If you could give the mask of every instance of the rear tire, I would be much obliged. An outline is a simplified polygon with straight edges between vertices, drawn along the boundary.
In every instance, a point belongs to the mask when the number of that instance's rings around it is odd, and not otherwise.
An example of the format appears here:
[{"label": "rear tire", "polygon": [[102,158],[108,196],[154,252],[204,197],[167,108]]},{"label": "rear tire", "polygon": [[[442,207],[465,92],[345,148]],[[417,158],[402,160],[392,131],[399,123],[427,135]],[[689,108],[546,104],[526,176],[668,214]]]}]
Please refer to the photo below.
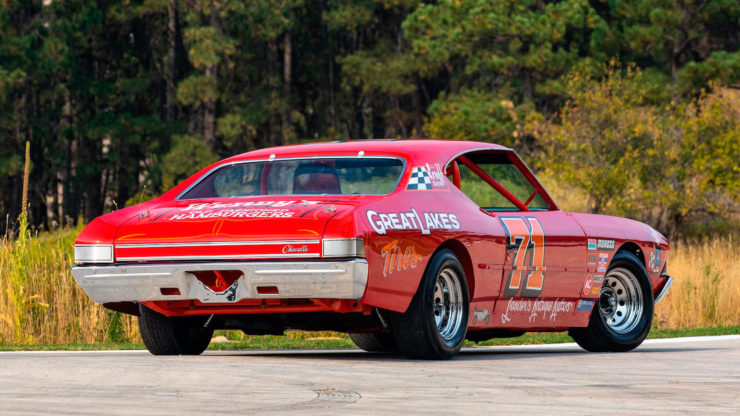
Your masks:
[{"label": "rear tire", "polygon": [[434,255],[430,261],[417,291],[405,313],[393,313],[392,318],[392,330],[398,349],[409,358],[432,359],[450,359],[458,353],[463,344],[467,330],[469,307],[469,298],[467,282],[463,268],[452,251],[445,249]]},{"label": "rear tire", "polygon": [[147,349],[154,355],[199,355],[208,347],[213,334],[213,328],[207,328],[203,326],[206,322],[207,317],[167,317],[144,306],[139,304],[140,315],[138,319],[139,330],[143,341]]},{"label": "rear tire", "polygon": [[616,253],[605,276],[600,295],[593,310],[587,328],[571,328],[568,333],[585,350],[593,352],[623,352],[632,350],[641,344],[647,336],[651,327],[654,305],[652,290],[646,269],[635,255],[625,251]]},{"label": "rear tire", "polygon": [[348,333],[349,337],[357,347],[368,352],[397,352],[398,348],[393,337],[392,333]]}]

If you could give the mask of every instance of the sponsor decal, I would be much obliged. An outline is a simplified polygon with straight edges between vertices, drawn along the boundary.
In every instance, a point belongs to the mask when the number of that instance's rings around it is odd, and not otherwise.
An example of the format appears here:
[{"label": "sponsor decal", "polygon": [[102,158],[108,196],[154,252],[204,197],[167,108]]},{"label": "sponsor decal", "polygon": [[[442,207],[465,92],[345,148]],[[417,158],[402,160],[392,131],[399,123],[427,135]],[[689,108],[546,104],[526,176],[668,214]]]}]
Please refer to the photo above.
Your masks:
[{"label": "sponsor decal", "polygon": [[489,324],[490,318],[490,313],[488,309],[478,310],[477,305],[474,309],[474,312],[472,321],[472,325],[476,325],[478,322],[482,322],[487,325]]},{"label": "sponsor decal", "polygon": [[661,259],[661,251],[660,246],[656,246],[655,250],[650,255],[649,265],[649,269],[654,273],[659,273],[660,271]]},{"label": "sponsor decal", "polygon": [[287,218],[295,216],[296,212],[284,207],[306,207],[321,204],[321,201],[295,200],[282,200],[280,201],[252,201],[225,203],[218,202],[214,203],[197,203],[191,204],[184,208],[180,209],[177,213],[166,218],[170,221],[224,218]]},{"label": "sponsor decal", "polygon": [[389,276],[395,271],[399,271],[398,272],[410,269],[414,269],[423,261],[423,256],[417,254],[414,246],[410,245],[404,248],[400,247],[397,240],[393,240],[381,248],[381,253],[384,260],[383,275],[385,277]]},{"label": "sponsor decal", "polygon": [[299,246],[285,245],[282,249],[282,253],[288,254],[289,253],[305,253],[309,251],[308,246],[306,245]]},{"label": "sponsor decal", "polygon": [[184,220],[211,219],[218,218],[286,218],[293,217],[295,212],[288,209],[272,208],[263,208],[261,209],[226,209],[215,211],[197,211],[175,214],[167,218],[169,221]]},{"label": "sponsor decal", "polygon": [[588,254],[588,256],[587,265],[591,266],[595,266],[597,263],[597,254]]},{"label": "sponsor decal", "polygon": [[298,200],[281,200],[279,201],[254,201],[236,202],[224,203],[220,202],[208,203],[194,203],[182,209],[182,211],[205,210],[232,209],[239,208],[277,208],[291,206],[298,206],[305,207],[320,204],[322,201]]},{"label": "sponsor decal", "polygon": [[420,230],[424,235],[429,234],[432,229],[449,230],[456,230],[460,229],[460,224],[455,214],[442,212],[422,212],[421,215],[412,207],[410,211],[402,212],[379,213],[372,210],[365,211],[367,218],[371,226],[375,232],[381,235],[385,235],[388,230]]},{"label": "sponsor decal", "polygon": [[528,321],[532,323],[543,320],[555,321],[561,312],[572,312],[575,308],[575,301],[556,299],[557,300],[534,299],[519,299],[513,298],[508,301],[506,312],[501,315],[501,322],[504,324],[511,321],[509,313],[523,313],[528,314]]},{"label": "sponsor decal", "polygon": [[428,171],[432,182],[432,186],[436,188],[443,187],[445,186],[445,176],[442,169],[441,165],[437,163],[431,165],[427,163],[426,167]]},{"label": "sponsor decal", "polygon": [[583,291],[583,295],[587,296],[600,293],[601,286],[603,282],[603,275],[588,275],[584,283]]},{"label": "sponsor decal", "polygon": [[606,239],[598,239],[597,242],[596,249],[599,250],[604,250],[613,251],[615,247],[615,242],[614,240]]},{"label": "sponsor decal", "polygon": [[407,186],[407,190],[428,190],[433,188],[432,181],[430,174],[426,167],[413,167],[410,178]]},{"label": "sponsor decal", "polygon": [[588,250],[596,250],[597,248],[597,243],[596,239],[588,239]]},{"label": "sponsor decal", "polygon": [[588,275],[584,283],[583,292],[584,295],[590,295],[593,287],[593,277],[590,275]]},{"label": "sponsor decal", "polygon": [[536,297],[540,295],[544,287],[545,273],[544,259],[545,253],[545,235],[542,226],[535,217],[499,217],[507,235],[507,253],[513,258],[512,262],[513,270],[509,271],[506,277],[506,283],[503,294],[504,297],[513,297],[519,295],[523,297]]},{"label": "sponsor decal", "polygon": [[588,311],[590,312],[593,308],[594,304],[594,300],[585,300],[581,299],[580,301],[579,299],[576,309],[578,311]]},{"label": "sponsor decal", "polygon": [[606,272],[606,271],[608,264],[609,257],[608,253],[599,253],[598,256],[597,271],[600,272]]}]

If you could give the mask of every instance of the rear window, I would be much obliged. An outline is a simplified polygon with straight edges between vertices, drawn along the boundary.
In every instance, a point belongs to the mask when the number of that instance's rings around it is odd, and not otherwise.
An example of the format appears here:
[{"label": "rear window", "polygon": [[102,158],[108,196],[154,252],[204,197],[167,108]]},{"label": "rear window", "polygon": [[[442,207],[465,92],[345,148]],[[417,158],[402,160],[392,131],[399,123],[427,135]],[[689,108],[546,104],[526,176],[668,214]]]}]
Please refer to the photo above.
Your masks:
[{"label": "rear window", "polygon": [[391,193],[398,183],[404,167],[402,160],[391,158],[380,158],[365,157],[361,158],[322,158],[281,160],[239,163],[221,167],[210,173],[182,195],[179,199],[196,199],[200,198],[275,195],[382,195]]}]

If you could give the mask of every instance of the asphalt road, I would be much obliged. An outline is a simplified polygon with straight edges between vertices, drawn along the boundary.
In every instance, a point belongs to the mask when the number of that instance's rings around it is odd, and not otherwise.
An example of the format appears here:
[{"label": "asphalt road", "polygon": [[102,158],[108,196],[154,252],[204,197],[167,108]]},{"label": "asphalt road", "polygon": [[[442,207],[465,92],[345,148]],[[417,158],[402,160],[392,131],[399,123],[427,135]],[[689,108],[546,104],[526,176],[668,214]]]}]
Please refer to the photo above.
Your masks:
[{"label": "asphalt road", "polygon": [[740,335],[729,336],[648,341],[632,353],[587,353],[573,344],[534,346],[468,348],[452,361],[412,361],[396,355],[370,354],[358,350],[242,351],[210,352],[198,357],[154,357],[143,351],[85,352],[0,352],[0,414],[168,414],[189,415],[212,414],[359,414],[382,415],[446,414],[617,415],[648,414],[740,414]]}]

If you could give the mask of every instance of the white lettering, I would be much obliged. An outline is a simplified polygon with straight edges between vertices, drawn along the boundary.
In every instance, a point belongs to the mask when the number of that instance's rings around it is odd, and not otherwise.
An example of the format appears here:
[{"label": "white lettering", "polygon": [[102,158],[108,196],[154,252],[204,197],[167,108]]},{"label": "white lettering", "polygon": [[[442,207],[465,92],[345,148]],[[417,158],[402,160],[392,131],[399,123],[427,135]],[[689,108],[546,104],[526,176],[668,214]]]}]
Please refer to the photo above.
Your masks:
[{"label": "white lettering", "polygon": [[380,235],[384,235],[386,233],[386,229],[383,225],[382,221],[380,221],[378,213],[374,211],[368,210],[366,213],[368,221],[375,232]]},{"label": "white lettering", "polygon": [[[423,235],[429,235],[431,230],[443,230],[460,229],[460,224],[455,214],[443,212],[425,212],[419,213],[413,207],[411,210],[406,212],[399,212],[379,213],[373,210],[366,210],[366,216],[368,221],[375,232],[382,235],[386,234],[388,230],[420,230]],[[422,221],[422,215],[425,220]]]}]

